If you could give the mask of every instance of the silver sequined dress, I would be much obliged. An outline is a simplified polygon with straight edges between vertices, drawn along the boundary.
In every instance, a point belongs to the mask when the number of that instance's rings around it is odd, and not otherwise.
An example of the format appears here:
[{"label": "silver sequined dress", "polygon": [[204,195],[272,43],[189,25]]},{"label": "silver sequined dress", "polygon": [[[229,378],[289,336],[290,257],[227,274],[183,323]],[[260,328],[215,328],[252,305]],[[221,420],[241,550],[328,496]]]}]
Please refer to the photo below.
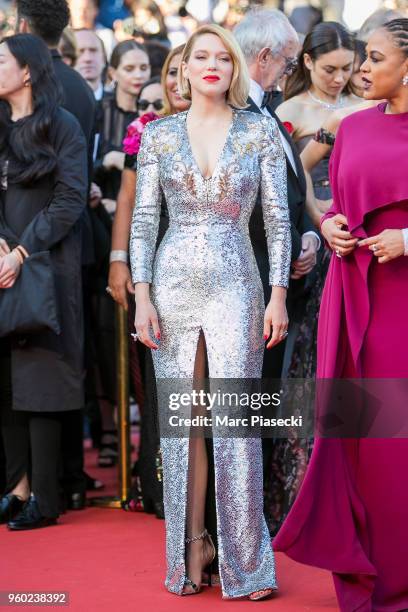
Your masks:
[{"label": "silver sequined dress", "polygon": [[[161,330],[160,348],[153,352],[156,379],[192,379],[198,339],[201,329],[205,337],[210,378],[260,378],[264,351],[263,330],[264,302],[262,286],[249,235],[248,222],[260,188],[270,264],[270,285],[288,287],[291,245],[286,186],[286,165],[277,126],[273,119],[251,112],[234,110],[228,136],[212,176],[208,179],[203,178],[192,153],[186,126],[186,111],[146,125],[138,158],[136,203],[131,226],[130,256],[133,282],[151,282],[151,299],[157,311]],[[274,558],[263,510],[263,483],[261,442],[259,438],[213,438],[218,548],[221,585],[224,597],[239,597],[264,588],[276,587]],[[166,588],[175,593],[181,594],[185,577],[185,532],[189,439],[185,438],[161,438],[163,461],[167,564]],[[156,253],[161,200],[164,194],[169,213],[169,227]]]}]

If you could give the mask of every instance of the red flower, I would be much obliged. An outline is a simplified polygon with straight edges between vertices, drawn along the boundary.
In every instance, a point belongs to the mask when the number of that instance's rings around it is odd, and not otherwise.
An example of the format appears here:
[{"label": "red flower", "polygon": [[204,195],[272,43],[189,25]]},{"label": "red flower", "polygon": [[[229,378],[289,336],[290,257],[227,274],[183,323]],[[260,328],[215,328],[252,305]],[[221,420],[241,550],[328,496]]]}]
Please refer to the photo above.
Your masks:
[{"label": "red flower", "polygon": [[134,126],[132,122],[128,127],[127,129],[126,138],[133,136],[138,133],[139,133],[135,125]]},{"label": "red flower", "polygon": [[284,124],[283,125],[289,134],[290,136],[294,131],[294,127],[292,123],[287,121],[286,121],[282,123]]},{"label": "red flower", "polygon": [[153,112],[148,112],[150,113],[146,113],[139,118],[140,122],[144,125],[145,125],[149,122],[158,119],[156,118],[160,118]]},{"label": "red flower", "polygon": [[123,141],[123,150],[126,154],[131,155],[136,155],[139,151],[141,144],[141,140],[142,134],[146,125],[150,122],[155,120],[159,118],[155,113],[150,112],[139,117],[135,120],[128,126],[126,135]]}]

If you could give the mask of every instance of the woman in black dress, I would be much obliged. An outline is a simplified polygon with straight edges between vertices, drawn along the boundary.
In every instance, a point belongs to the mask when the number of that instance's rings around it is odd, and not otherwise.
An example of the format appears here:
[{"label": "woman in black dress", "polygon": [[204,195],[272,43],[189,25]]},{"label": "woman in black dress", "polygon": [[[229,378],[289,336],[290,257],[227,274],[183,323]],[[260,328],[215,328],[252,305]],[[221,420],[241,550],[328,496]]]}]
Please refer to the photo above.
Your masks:
[{"label": "woman in black dress", "polygon": [[[58,493],[58,462],[60,450],[61,413],[82,408],[83,402],[82,301],[81,290],[81,240],[79,219],[85,208],[87,193],[87,148],[81,128],[73,116],[58,106],[58,88],[53,72],[51,57],[45,44],[38,38],[29,34],[18,34],[0,43],[0,156],[1,178],[0,201],[0,318],[3,297],[17,282],[26,257],[49,250],[56,293],[57,309],[61,331],[59,335],[49,330],[0,338],[0,408],[1,426],[6,458],[7,480],[5,494],[0,501],[0,522],[7,522],[11,530],[30,529],[54,524],[59,514]],[[17,298],[30,300],[29,295]]]}]

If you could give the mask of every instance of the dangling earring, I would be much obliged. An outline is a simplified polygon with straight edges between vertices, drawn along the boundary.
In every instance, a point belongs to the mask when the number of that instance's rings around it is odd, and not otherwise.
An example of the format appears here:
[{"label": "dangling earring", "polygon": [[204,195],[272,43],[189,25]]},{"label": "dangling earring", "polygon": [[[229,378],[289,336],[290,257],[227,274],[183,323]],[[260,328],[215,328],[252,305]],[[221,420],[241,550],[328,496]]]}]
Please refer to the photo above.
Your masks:
[{"label": "dangling earring", "polygon": [[29,79],[25,81],[24,82],[24,86],[26,87],[30,86],[30,79]]},{"label": "dangling earring", "polygon": [[408,86],[408,74],[404,76],[402,82],[404,86]]}]

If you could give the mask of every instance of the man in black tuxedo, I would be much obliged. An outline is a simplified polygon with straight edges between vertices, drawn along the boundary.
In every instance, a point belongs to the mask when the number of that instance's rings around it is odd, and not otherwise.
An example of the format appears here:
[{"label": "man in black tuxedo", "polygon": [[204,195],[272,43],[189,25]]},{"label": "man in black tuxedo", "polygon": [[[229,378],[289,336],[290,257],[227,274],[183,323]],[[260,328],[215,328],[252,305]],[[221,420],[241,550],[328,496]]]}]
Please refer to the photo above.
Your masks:
[{"label": "man in black tuxedo", "polygon": [[[92,90],[80,74],[63,62],[57,48],[64,28],[68,25],[70,17],[69,7],[66,0],[16,0],[17,17],[16,28],[18,32],[35,34],[44,40],[50,50],[56,76],[61,88],[62,106],[74,115],[80,124],[88,144],[88,171],[91,178],[94,137],[95,113],[96,104]],[[73,406],[72,411],[68,411],[62,415],[62,482],[66,497],[68,508],[79,509],[85,507],[86,476],[83,469],[83,411],[81,406]],[[86,210],[81,221],[82,229],[82,262],[84,271],[94,260],[92,228],[88,212]]]},{"label": "man in black tuxedo", "polygon": [[[268,93],[277,89],[276,84],[285,74],[289,74],[296,65],[300,45],[297,34],[282,11],[270,9],[256,9],[249,12],[233,31],[247,60],[251,81],[247,110],[264,114],[275,119],[279,128],[279,133],[286,156],[288,202],[291,224],[292,252],[292,273],[287,295],[287,308],[289,320],[288,338],[270,350],[265,350],[264,354],[262,391],[271,394],[279,391],[284,361],[290,359],[290,349],[297,334],[297,326],[293,324],[294,315],[301,316],[307,301],[305,290],[305,277],[313,268],[316,263],[316,255],[321,243],[307,212],[305,204],[307,197],[314,197],[311,181],[307,184],[305,175],[299,155],[288,132],[268,103]],[[251,239],[264,288],[265,304],[270,300],[271,290],[268,280],[269,266],[261,202],[259,197],[251,217],[249,227]],[[269,482],[270,476],[269,472],[274,469],[273,452],[286,440],[265,438],[262,441],[265,484]],[[275,508],[264,507],[266,518],[275,516]],[[283,495],[286,483],[279,480]],[[268,413],[268,408],[264,408],[265,417],[276,416]],[[278,467],[274,478],[280,476]]]},{"label": "man in black tuxedo", "polygon": [[[290,320],[297,301],[303,294],[305,276],[311,271],[316,262],[316,254],[320,246],[320,239],[305,209],[306,196],[313,197],[307,189],[306,179],[299,155],[288,132],[268,103],[268,93],[276,88],[276,82],[296,66],[298,52],[300,47],[297,34],[282,11],[270,9],[256,9],[249,12],[233,31],[247,61],[251,79],[247,110],[272,117],[277,121],[282,144],[286,153],[288,201],[291,224],[292,252],[292,274],[287,297],[288,316]],[[249,224],[250,234],[264,289],[265,303],[270,300],[270,288],[268,280],[269,266],[261,202],[259,197]],[[286,341],[282,342],[271,350],[266,350],[264,356],[263,377],[278,379],[281,375]]]}]

